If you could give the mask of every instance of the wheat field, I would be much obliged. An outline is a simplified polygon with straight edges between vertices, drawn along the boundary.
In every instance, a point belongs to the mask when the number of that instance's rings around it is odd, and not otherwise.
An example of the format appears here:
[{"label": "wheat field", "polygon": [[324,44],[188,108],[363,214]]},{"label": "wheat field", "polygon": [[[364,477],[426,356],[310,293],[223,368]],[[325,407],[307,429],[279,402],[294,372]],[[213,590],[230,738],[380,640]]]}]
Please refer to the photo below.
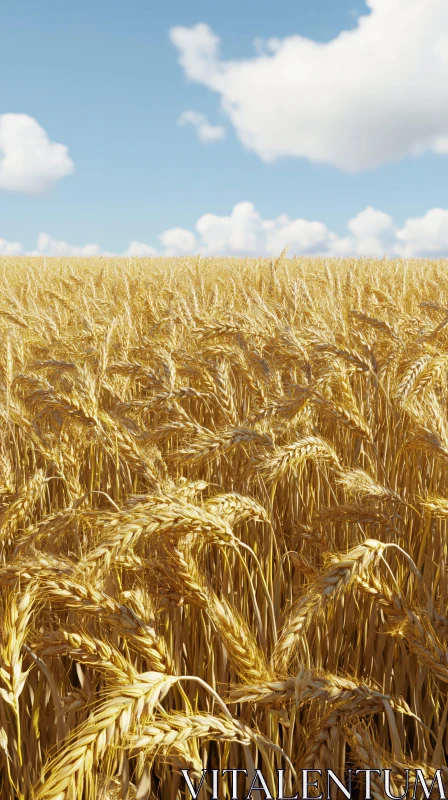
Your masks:
[{"label": "wheat field", "polygon": [[[448,694],[447,531],[448,509],[448,266],[447,262],[291,259],[284,252],[278,259],[0,259],[0,800],[179,799],[189,797],[180,769],[187,768],[196,783],[203,769],[259,768],[274,786],[275,770],[285,769],[285,792],[297,791],[295,774],[301,769],[392,768],[394,793],[401,794],[405,768],[446,769]],[[384,794],[375,778],[371,795],[377,800]],[[220,798],[231,798],[230,787],[223,782]]]}]

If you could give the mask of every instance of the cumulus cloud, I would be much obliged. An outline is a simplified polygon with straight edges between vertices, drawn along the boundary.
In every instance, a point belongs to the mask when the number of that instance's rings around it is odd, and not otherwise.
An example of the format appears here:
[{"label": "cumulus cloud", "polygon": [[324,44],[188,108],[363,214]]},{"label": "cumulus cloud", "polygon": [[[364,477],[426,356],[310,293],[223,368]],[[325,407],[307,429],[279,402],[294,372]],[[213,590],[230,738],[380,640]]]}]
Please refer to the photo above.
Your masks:
[{"label": "cumulus cloud", "polygon": [[396,236],[398,241],[394,249],[396,253],[410,259],[415,256],[438,257],[448,254],[448,209],[434,208],[429,211],[422,217],[408,219],[402,229],[397,232]]},{"label": "cumulus cloud", "polygon": [[347,227],[351,235],[340,238],[333,242],[333,252],[341,256],[348,255],[381,257],[386,253],[392,253],[396,241],[397,227],[390,215],[369,206],[349,221]]},{"label": "cumulus cloud", "polygon": [[219,68],[218,57],[220,39],[207,24],[201,23],[189,28],[179,26],[171,28],[169,32],[170,39],[179,51],[179,62],[183,68],[187,79],[201,83],[205,83],[204,79],[208,71],[211,80]]},{"label": "cumulus cloud", "polygon": [[219,216],[209,213],[205,214],[198,219],[195,227],[201,238],[201,251],[206,255],[220,254],[225,255],[239,255],[256,256],[260,254],[277,255],[288,243],[290,253],[307,254],[326,251],[336,237],[327,228],[323,223],[301,219],[290,220],[286,213],[272,220],[264,220],[251,202],[241,202],[236,204],[229,216]]},{"label": "cumulus cloud", "polygon": [[124,254],[129,257],[151,257],[157,255],[157,250],[153,247],[144,243],[136,241],[131,241],[127,249]]},{"label": "cumulus cloud", "polygon": [[251,202],[240,202],[235,205],[229,216],[220,216],[208,213],[200,217],[194,226],[200,236],[199,251],[205,255],[218,255],[277,256],[287,244],[289,255],[324,255],[346,257],[425,257],[448,258],[448,210],[432,209],[421,217],[407,219],[401,228],[391,216],[382,211],[369,206],[347,222],[347,236],[340,236],[330,230],[323,222],[303,219],[290,219],[286,213],[272,219],[264,219]]},{"label": "cumulus cloud", "polygon": [[188,110],[181,114],[178,120],[178,124],[181,126],[190,125],[196,129],[199,140],[205,143],[215,142],[224,139],[226,131],[223,126],[210,124],[207,116],[202,113]]},{"label": "cumulus cloud", "polygon": [[37,253],[52,256],[97,256],[101,254],[101,248],[95,244],[88,244],[80,247],[71,245],[63,241],[53,238],[46,233],[42,233],[38,235],[37,248]]},{"label": "cumulus cloud", "polygon": [[98,244],[72,245],[43,233],[39,235],[36,249],[27,252],[20,243],[0,239],[0,256],[37,255],[60,256],[124,256],[128,257],[183,256],[195,254],[224,256],[275,257],[287,246],[289,256],[316,256],[325,255],[331,257],[448,258],[448,209],[434,208],[420,217],[408,218],[401,227],[386,213],[370,206],[348,220],[346,235],[339,235],[329,229],[325,222],[300,218],[291,219],[286,213],[266,220],[250,201],[235,203],[229,215],[204,214],[195,222],[194,231],[178,227],[166,230],[159,235],[160,248],[137,241],[131,241],[126,250],[120,254],[104,250]]},{"label": "cumulus cloud", "polygon": [[203,85],[220,96],[222,108],[232,123],[241,142],[267,163],[284,156],[303,157],[316,162],[324,162],[348,171],[360,171],[429,151],[448,155],[448,3],[444,0],[366,0],[370,13],[359,17],[355,28],[341,33],[329,42],[321,43],[299,35],[255,41],[255,55],[244,59],[222,60],[219,51],[220,39],[206,23],[200,23],[191,27],[172,27],[169,33],[171,41],[177,49],[181,66],[187,79]]},{"label": "cumulus cloud", "polygon": [[0,238],[0,256],[14,256],[23,255],[24,251],[21,244],[17,242],[8,242],[7,240]]},{"label": "cumulus cloud", "polygon": [[162,233],[159,238],[163,246],[163,254],[169,256],[185,255],[193,253],[196,247],[196,241],[195,236],[190,230],[179,228],[173,228]]},{"label": "cumulus cloud", "polygon": [[74,172],[74,165],[68,153],[68,148],[64,145],[50,141],[46,132],[35,119],[25,114],[7,113],[0,115],[0,189],[28,193],[38,193],[46,191],[53,187],[58,180]]}]

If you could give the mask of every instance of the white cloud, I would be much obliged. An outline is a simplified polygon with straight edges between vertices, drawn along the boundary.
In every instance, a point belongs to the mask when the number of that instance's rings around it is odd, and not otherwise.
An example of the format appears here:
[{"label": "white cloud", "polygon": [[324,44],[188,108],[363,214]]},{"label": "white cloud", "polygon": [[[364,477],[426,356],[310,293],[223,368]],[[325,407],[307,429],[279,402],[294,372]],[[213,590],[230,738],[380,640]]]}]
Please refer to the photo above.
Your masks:
[{"label": "white cloud", "polygon": [[195,226],[202,239],[202,252],[207,255],[219,254],[226,255],[240,254],[257,256],[262,254],[277,255],[288,242],[290,254],[313,253],[326,250],[334,237],[323,223],[301,219],[291,220],[284,214],[272,220],[264,220],[251,202],[241,202],[236,204],[229,216],[219,216],[209,213],[200,217]]},{"label": "white cloud", "polygon": [[170,39],[179,52],[179,61],[188,80],[200,83],[220,95],[222,108],[231,121],[241,142],[268,163],[283,156],[304,157],[313,161],[327,163],[348,171],[368,169],[409,156],[416,156],[426,151],[448,154],[448,4],[446,0],[366,0],[371,13],[359,17],[355,28],[341,33],[330,42],[320,43],[296,34],[283,39],[255,40],[255,56],[225,61],[219,55],[219,37],[204,23],[189,27],[171,27]]},{"label": "white cloud", "polygon": [[220,39],[205,23],[199,23],[191,28],[179,27],[174,27],[169,30],[170,39],[179,51],[179,61],[188,79],[197,82],[204,83],[204,77],[208,72],[210,77],[218,68],[217,58]]},{"label": "white cloud", "polygon": [[389,215],[370,206],[349,221],[347,226],[350,231],[356,238],[361,239],[367,236],[381,237],[382,235],[390,233],[394,228],[393,218]]},{"label": "white cloud", "polygon": [[4,239],[0,238],[0,256],[14,256],[23,255],[24,251],[21,244],[17,242],[9,242]]},{"label": "white cloud", "polygon": [[179,228],[173,228],[162,233],[159,237],[159,239],[164,247],[163,254],[169,256],[185,255],[193,253],[196,247],[196,240],[194,235],[190,230]]},{"label": "white cloud", "polygon": [[391,216],[369,206],[349,221],[347,227],[352,235],[338,239],[333,244],[333,252],[341,256],[348,255],[381,257],[386,253],[392,252],[397,229]]},{"label": "white cloud", "polygon": [[72,245],[43,233],[38,236],[36,250],[26,251],[20,243],[0,239],[0,256],[38,255],[86,257],[100,255],[110,256],[143,257],[165,256],[172,257],[194,254],[228,256],[276,257],[288,245],[288,256],[304,256],[323,255],[339,257],[448,258],[448,209],[434,208],[420,217],[408,218],[401,227],[386,213],[369,206],[347,222],[347,235],[340,236],[331,230],[321,221],[298,218],[292,219],[285,213],[271,219],[264,219],[253,203],[246,201],[235,204],[229,215],[204,214],[195,222],[194,231],[177,227],[166,230],[159,235],[160,248],[133,240],[122,254],[103,250],[98,244]]},{"label": "white cloud", "polygon": [[407,219],[402,229],[396,232],[398,242],[394,248],[396,253],[409,259],[416,256],[441,257],[448,255],[448,211],[440,208],[435,208],[428,211],[423,217]]},{"label": "white cloud", "polygon": [[151,257],[157,255],[157,250],[153,247],[149,245],[136,241],[131,241],[125,253],[126,256],[131,257]]},{"label": "white cloud", "polygon": [[67,146],[50,141],[46,132],[35,119],[25,114],[7,113],[0,115],[0,189],[28,193],[37,193],[46,191],[53,187],[58,180],[74,172],[74,165],[68,153]]},{"label": "white cloud", "polygon": [[263,222],[260,215],[255,209],[251,202],[240,202],[235,205],[230,216],[219,216],[211,213],[207,213],[200,217],[196,223],[195,228],[200,235],[205,253],[211,254],[219,252],[225,255],[233,253],[231,252],[250,253],[254,252],[260,247],[263,230]]},{"label": "white cloud", "polygon": [[95,244],[88,244],[80,247],[71,245],[51,237],[46,233],[42,233],[38,235],[37,249],[37,253],[50,256],[81,256],[85,257],[92,256],[96,256],[101,254],[101,248]]},{"label": "white cloud", "polygon": [[197,133],[200,140],[205,143],[215,142],[224,139],[226,131],[224,127],[219,125],[212,125],[204,114],[190,110],[187,110],[181,114],[178,120],[178,125],[183,126],[189,124],[196,128]]}]

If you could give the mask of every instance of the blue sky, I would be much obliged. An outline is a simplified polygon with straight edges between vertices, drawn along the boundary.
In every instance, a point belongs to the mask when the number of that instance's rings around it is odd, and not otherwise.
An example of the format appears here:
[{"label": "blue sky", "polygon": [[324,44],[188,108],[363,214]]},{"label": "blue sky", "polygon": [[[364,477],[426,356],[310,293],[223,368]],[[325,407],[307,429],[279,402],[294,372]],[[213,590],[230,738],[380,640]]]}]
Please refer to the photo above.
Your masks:
[{"label": "blue sky", "polygon": [[[400,60],[410,81],[402,87],[391,65],[391,82],[398,80],[396,103],[384,81],[376,86],[374,58],[383,58],[379,44],[364,69],[365,93],[342,91],[337,109],[327,113],[331,68],[322,63],[333,54],[298,43],[279,78],[273,71],[277,50],[266,51],[266,41],[273,38],[283,42],[296,35],[328,45],[344,31],[357,32],[361,15],[381,16],[385,1],[394,12],[388,16],[391,30],[408,11],[402,0],[371,0],[369,10],[362,0],[291,0],[214,3],[201,1],[153,3],[134,0],[66,3],[4,0],[0,36],[0,166],[2,155],[1,115],[29,115],[45,132],[51,142],[64,144],[74,169],[61,169],[58,179],[34,183],[28,171],[42,168],[31,159],[25,179],[0,178],[0,240],[32,251],[40,233],[76,247],[95,242],[101,250],[122,253],[133,240],[161,250],[160,234],[178,227],[196,237],[194,245],[185,237],[184,251],[197,250],[202,241],[195,228],[198,218],[212,214],[227,220],[238,203],[243,227],[260,230],[264,221],[287,215],[289,222],[273,226],[293,238],[293,251],[334,250],[343,254],[358,249],[380,253],[404,241],[408,248],[400,254],[444,254],[448,239],[440,230],[448,221],[440,212],[447,208],[448,122],[437,110],[444,88],[427,108],[425,80],[432,87],[430,58],[435,46],[441,51],[448,28],[448,14],[441,0],[407,0],[419,17],[408,21],[416,35],[421,31],[420,73],[414,72],[413,55],[396,48],[395,67]],[[182,52],[169,35],[173,28],[194,31],[199,22],[208,27],[202,37],[220,36],[219,59],[222,65],[235,64],[228,77],[207,78],[208,61],[200,76],[191,80],[192,65],[178,63]],[[266,110],[251,109],[251,87],[258,78],[255,39],[265,40],[266,72],[259,68],[260,80],[293,81],[287,109],[276,105],[274,89],[266,91]],[[350,126],[350,113],[356,125],[363,113],[376,132],[368,151],[354,158],[338,137],[343,138],[343,127],[330,142],[332,124]],[[178,119],[185,110],[206,115],[210,124],[224,127],[224,139],[203,143],[193,125],[179,126]],[[412,81],[419,84],[414,115],[428,115],[429,123],[407,140],[403,121],[412,109]],[[229,223],[222,223],[217,241],[223,252],[251,252],[246,240],[229,244]],[[255,132],[283,113],[285,125],[298,132],[287,136]],[[357,79],[358,61],[347,67],[347,48],[339,48],[344,86]],[[328,233],[307,234],[301,245],[302,226],[287,227],[292,220],[318,221]],[[254,235],[261,250],[281,244],[281,233],[268,247],[266,233]],[[244,84],[245,62],[252,62],[252,74],[245,95],[237,83]],[[405,225],[409,219],[426,220],[423,232]],[[189,61],[200,48],[199,35],[192,39]],[[353,153],[365,129],[354,127]],[[234,116],[225,110],[226,102],[239,105]],[[324,127],[328,132],[324,141],[314,147]],[[167,250],[174,253],[177,246],[174,234]],[[410,147],[420,148],[422,155],[409,155]],[[265,158],[275,139],[277,152]],[[35,146],[27,133],[23,147]],[[341,104],[347,102],[347,109],[339,120]],[[448,71],[442,52],[440,70]],[[384,31],[384,48],[388,48],[388,29]],[[14,160],[29,158],[19,150]],[[427,213],[436,210],[440,214],[427,220]],[[430,47],[422,41],[431,35]]]}]

